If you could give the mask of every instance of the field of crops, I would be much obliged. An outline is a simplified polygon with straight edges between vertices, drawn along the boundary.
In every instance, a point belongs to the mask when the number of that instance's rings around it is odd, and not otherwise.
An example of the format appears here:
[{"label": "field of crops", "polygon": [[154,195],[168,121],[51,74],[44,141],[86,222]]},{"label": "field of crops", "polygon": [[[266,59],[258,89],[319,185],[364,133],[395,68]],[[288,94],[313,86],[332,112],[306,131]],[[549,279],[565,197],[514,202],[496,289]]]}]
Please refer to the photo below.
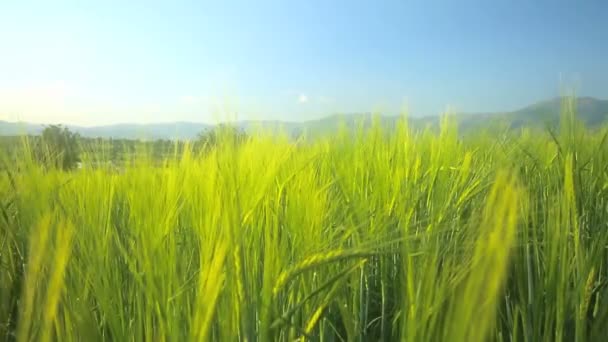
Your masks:
[{"label": "field of crops", "polygon": [[5,341],[349,341],[605,341],[608,334],[608,159],[605,137],[608,129],[590,130],[575,122],[571,104],[565,103],[561,125],[558,130],[490,130],[461,137],[448,117],[437,132],[409,130],[405,119],[391,132],[378,126],[356,132],[344,130],[324,139],[297,140],[261,133],[236,144],[227,133],[215,147],[196,154],[183,150],[159,165],[142,156],[120,168],[87,168],[69,172],[43,168],[26,156],[4,164],[0,184],[0,340]]}]

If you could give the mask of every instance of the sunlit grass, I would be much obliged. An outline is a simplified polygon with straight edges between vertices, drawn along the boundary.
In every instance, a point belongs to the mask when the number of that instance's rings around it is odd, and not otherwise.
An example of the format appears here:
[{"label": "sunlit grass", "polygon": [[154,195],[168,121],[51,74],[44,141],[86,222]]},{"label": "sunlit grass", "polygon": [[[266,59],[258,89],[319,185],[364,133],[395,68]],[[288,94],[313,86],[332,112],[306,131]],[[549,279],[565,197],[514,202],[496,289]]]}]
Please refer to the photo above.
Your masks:
[{"label": "sunlit grass", "polygon": [[608,129],[590,131],[577,124],[571,103],[565,103],[560,131],[519,131],[493,130],[460,137],[454,123],[447,116],[438,132],[410,130],[405,119],[389,132],[376,122],[371,129],[343,130],[326,139],[293,141],[284,136],[259,133],[240,143],[225,133],[214,148],[202,151],[180,150],[161,163],[153,161],[150,153],[140,153],[118,168],[100,165],[71,172],[43,168],[25,155],[16,162],[4,155],[0,187],[0,336],[3,340],[116,341],[172,340],[263,341],[286,340],[339,341],[399,340],[416,341],[603,341],[608,334],[608,249],[608,151],[604,144]]}]

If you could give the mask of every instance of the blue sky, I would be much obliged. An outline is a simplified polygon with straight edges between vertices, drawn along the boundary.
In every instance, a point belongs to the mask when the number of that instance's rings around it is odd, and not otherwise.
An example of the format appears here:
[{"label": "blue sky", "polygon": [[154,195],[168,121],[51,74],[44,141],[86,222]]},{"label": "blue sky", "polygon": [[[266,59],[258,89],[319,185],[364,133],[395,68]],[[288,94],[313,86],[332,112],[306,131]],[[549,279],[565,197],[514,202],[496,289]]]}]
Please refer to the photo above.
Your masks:
[{"label": "blue sky", "polygon": [[0,4],[0,119],[53,123],[59,122],[88,125],[122,122],[213,121],[224,118],[298,120],[312,119],[335,113],[373,111],[395,114],[406,107],[412,116],[437,114],[448,107],[460,111],[491,111],[512,110],[539,100],[557,96],[563,88],[575,87],[580,95],[608,98],[608,1],[600,1],[201,1],[31,1],[4,0]]}]

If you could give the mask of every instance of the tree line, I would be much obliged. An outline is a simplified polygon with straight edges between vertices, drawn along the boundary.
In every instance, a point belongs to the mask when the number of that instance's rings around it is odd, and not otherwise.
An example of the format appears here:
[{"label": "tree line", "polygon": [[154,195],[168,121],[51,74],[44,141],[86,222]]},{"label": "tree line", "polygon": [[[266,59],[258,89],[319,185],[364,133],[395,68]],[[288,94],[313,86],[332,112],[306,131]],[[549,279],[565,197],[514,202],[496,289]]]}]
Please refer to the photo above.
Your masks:
[{"label": "tree line", "polygon": [[232,142],[236,144],[240,144],[248,139],[248,135],[242,130],[232,126],[222,125],[200,132],[194,140],[188,141],[161,139],[150,141],[143,141],[131,139],[99,138],[84,137],[62,125],[48,125],[38,136],[18,137],[0,137],[0,150],[14,157],[22,157],[24,153],[29,153],[34,161],[46,167],[67,170],[73,170],[83,163],[83,155],[98,162],[122,163],[141,155],[145,155],[160,161],[175,156],[181,155],[185,148],[189,148],[196,153],[205,153],[216,147],[221,142]]}]

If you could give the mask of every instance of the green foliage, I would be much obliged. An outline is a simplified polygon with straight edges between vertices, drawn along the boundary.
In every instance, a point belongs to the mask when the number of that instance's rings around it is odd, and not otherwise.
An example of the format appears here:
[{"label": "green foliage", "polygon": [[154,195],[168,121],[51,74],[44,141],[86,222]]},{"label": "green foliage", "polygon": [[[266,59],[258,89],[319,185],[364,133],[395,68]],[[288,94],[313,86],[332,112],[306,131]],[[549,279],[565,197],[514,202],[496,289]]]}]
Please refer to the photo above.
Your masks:
[{"label": "green foliage", "polygon": [[[323,140],[293,142],[289,138],[258,134],[241,140],[229,129],[213,136],[213,144],[199,155],[191,146],[175,144],[172,154],[140,153],[136,144],[124,154],[125,161],[118,170],[103,163],[75,172],[42,169],[38,164],[22,160],[7,166],[0,175],[0,340],[116,341],[290,341],[294,340],[329,341],[604,341],[608,333],[608,172],[607,129],[589,131],[577,124],[572,107],[565,103],[560,131],[480,131],[460,139],[453,119],[445,116],[440,130],[414,131],[404,119],[390,132],[376,121],[361,129],[347,128]],[[114,143],[94,151],[111,151]],[[155,159],[164,156],[166,161],[159,165]]]},{"label": "green foliage", "polygon": [[50,125],[43,130],[34,153],[37,160],[41,162],[48,167],[54,167],[59,169],[68,170],[74,169],[80,161],[79,153],[79,135],[70,131],[68,128],[57,125]]},{"label": "green foliage", "polygon": [[220,143],[241,144],[247,141],[249,137],[245,131],[231,125],[221,124],[216,127],[200,132],[197,136],[194,145],[195,150],[200,151],[208,151],[216,147]]}]

